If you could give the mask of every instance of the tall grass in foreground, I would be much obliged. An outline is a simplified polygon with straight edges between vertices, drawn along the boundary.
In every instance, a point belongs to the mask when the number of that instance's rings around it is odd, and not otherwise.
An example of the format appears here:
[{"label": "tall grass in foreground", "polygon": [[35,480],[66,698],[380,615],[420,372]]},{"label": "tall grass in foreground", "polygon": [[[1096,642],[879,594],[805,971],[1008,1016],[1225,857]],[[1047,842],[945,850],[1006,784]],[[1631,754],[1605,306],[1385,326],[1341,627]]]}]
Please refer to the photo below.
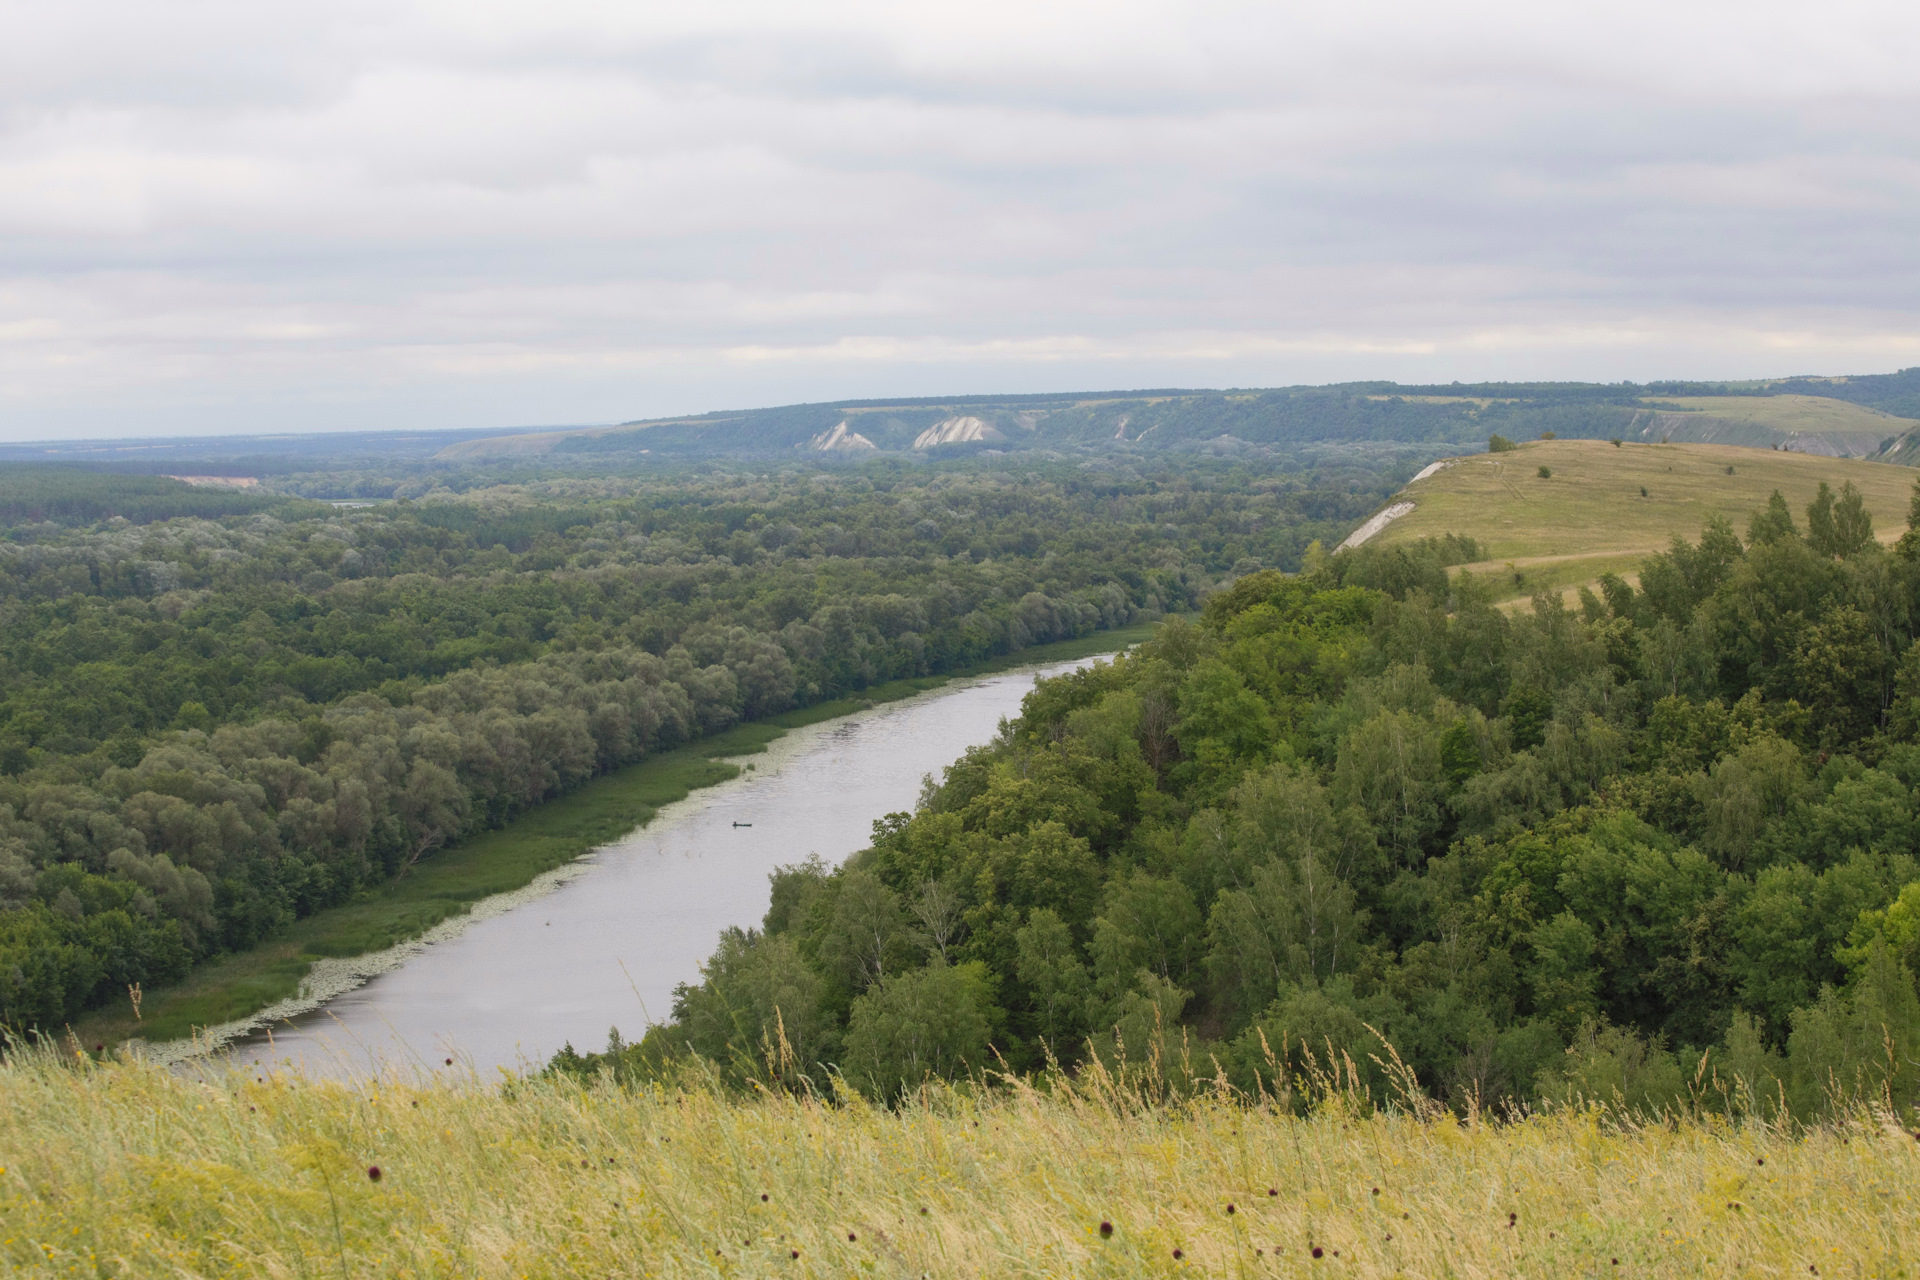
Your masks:
[{"label": "tall grass in foreground", "polygon": [[0,1267],[18,1275],[360,1277],[1213,1275],[1262,1276],[1909,1275],[1920,1252],[1920,1141],[1870,1110],[1810,1132],[1705,1119],[1619,1125],[1597,1111],[1571,1111],[1502,1123],[1355,1111],[1336,1094],[1307,1116],[1221,1098],[1147,1104],[1094,1071],[1070,1086],[925,1091],[899,1112],[776,1095],[743,1099],[698,1088],[626,1090],[568,1080],[352,1085],[239,1072],[198,1082],[135,1063],[90,1064],[41,1051],[16,1053],[0,1072]]}]

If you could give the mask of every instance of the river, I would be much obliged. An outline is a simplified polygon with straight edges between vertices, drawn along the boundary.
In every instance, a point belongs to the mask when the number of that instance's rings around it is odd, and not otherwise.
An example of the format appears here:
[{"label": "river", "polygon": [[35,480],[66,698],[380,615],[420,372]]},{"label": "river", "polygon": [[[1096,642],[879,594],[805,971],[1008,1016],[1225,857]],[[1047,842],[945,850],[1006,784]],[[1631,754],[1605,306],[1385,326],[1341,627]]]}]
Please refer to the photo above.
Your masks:
[{"label": "river", "polygon": [[815,853],[834,864],[869,844],[874,819],[914,807],[924,775],[938,774],[969,747],[991,740],[1002,717],[1013,717],[1037,677],[1084,665],[1071,662],[955,682],[935,691],[788,733],[738,777],[662,809],[650,824],[587,856],[577,875],[550,892],[499,914],[477,918],[463,931],[308,1013],[236,1042],[228,1050],[236,1064],[292,1066],[311,1075],[352,1076],[411,1070],[517,1070],[542,1063],[567,1042],[583,1050],[602,1048],[613,1025],[635,1041],[648,1023],[669,1017],[675,985],[693,981],[726,926],[757,926],[769,904],[769,872]]}]

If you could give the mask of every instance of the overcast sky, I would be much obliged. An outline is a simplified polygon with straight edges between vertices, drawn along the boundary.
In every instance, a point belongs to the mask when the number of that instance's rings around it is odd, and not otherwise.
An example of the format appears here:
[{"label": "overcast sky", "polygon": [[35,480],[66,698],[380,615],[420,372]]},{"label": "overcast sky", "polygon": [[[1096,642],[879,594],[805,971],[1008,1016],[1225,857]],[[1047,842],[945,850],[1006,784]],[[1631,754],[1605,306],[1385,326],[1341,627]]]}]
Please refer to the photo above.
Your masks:
[{"label": "overcast sky", "polygon": [[1885,2],[1329,3],[723,2],[127,0],[0,0],[0,438],[572,423],[848,396],[1399,379],[1724,377],[1892,370],[1920,359],[1920,4]]}]

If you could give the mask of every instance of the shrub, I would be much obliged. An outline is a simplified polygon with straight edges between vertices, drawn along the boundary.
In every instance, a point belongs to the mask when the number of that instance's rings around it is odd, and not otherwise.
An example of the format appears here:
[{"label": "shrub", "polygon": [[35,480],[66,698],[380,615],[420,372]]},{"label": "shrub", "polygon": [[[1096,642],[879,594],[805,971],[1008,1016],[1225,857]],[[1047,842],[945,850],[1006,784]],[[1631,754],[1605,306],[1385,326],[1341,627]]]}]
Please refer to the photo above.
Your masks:
[{"label": "shrub", "polygon": [[885,977],[853,1002],[846,1041],[845,1072],[848,1079],[869,1096],[889,1101],[931,1078],[952,1077],[985,1062],[989,1028],[980,1008],[979,988],[985,976],[978,962],[953,968],[937,961],[930,966]]},{"label": "shrub", "polygon": [[1538,478],[1546,479],[1551,478],[1552,473],[1551,468],[1545,465],[1540,465],[1537,470]]},{"label": "shrub", "polygon": [[1591,1019],[1582,1026],[1561,1062],[1541,1073],[1537,1086],[1542,1097],[1563,1106],[1593,1103],[1612,1106],[1629,1115],[1647,1117],[1684,1104],[1686,1097],[1685,1076],[1675,1057],[1657,1040],[1650,1042],[1631,1029]]},{"label": "shrub", "polygon": [[1497,434],[1491,434],[1488,440],[1488,452],[1495,453],[1513,451],[1516,447],[1513,441]]}]

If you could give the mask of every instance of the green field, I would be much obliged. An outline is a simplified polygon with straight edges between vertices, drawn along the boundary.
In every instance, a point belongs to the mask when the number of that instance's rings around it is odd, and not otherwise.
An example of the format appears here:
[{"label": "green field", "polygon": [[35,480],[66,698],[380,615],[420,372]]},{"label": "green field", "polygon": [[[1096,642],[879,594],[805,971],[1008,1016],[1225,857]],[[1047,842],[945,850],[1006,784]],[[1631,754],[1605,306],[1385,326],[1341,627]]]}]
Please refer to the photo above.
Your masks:
[{"label": "green field", "polygon": [[[1665,549],[1676,536],[1694,540],[1709,517],[1723,516],[1743,535],[1748,519],[1778,488],[1799,519],[1823,480],[1836,490],[1848,481],[1861,491],[1883,542],[1903,532],[1915,471],[1879,463],[1720,445],[1612,445],[1604,441],[1560,440],[1527,443],[1510,452],[1456,458],[1436,474],[1410,484],[1394,501],[1413,501],[1417,509],[1393,522],[1372,541],[1386,546],[1450,532],[1479,539],[1489,556],[1471,570],[1503,577],[1503,594],[1514,597],[1590,583],[1606,572],[1630,574],[1648,553]],[[1549,479],[1537,475],[1543,465],[1553,473]]]},{"label": "green field", "polygon": [[1662,398],[1660,402],[1733,420],[1753,423],[1789,432],[1857,431],[1885,435],[1915,426],[1913,421],[1854,403],[1824,397],[1784,394],[1768,396],[1719,396]]},{"label": "green field", "polygon": [[186,1037],[198,1029],[233,1021],[294,995],[315,958],[362,955],[413,938],[486,897],[524,887],[536,877],[648,823],[660,807],[683,798],[692,790],[736,777],[741,770],[726,759],[758,753],[790,730],[941,687],[954,678],[1117,651],[1148,637],[1150,624],[1034,647],[951,676],[928,676],[871,687],[859,697],[823,703],[738,727],[596,779],[568,795],[531,809],[507,825],[436,854],[413,873],[354,902],[315,913],[266,945],[206,962],[176,986],[145,992],[140,1020],[125,1000],[77,1021],[73,1031],[84,1042],[114,1045],[136,1036],[152,1043]]}]

